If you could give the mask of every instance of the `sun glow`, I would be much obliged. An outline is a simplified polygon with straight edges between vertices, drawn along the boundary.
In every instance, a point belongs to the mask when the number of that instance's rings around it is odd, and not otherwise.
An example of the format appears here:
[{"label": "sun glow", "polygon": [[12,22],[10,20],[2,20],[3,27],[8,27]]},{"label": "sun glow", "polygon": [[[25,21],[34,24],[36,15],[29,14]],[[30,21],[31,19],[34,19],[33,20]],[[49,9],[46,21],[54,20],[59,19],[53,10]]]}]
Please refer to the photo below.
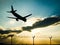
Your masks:
[{"label": "sun glow", "polygon": [[35,34],[37,33],[41,30],[36,29],[35,29],[31,30],[32,37],[33,36],[37,35]]},{"label": "sun glow", "polygon": [[5,30],[5,28],[1,26],[0,25],[0,30]]},{"label": "sun glow", "polygon": [[15,20],[11,20],[10,19],[9,24],[15,24]]},{"label": "sun glow", "polygon": [[54,29],[52,29],[52,26],[48,26],[50,27],[40,28],[36,28],[32,30],[31,29],[32,36],[36,35],[37,36],[44,37],[48,37],[55,34],[54,32],[53,34]]},{"label": "sun glow", "polygon": [[28,20],[27,21],[24,26],[31,26],[40,19],[36,18],[33,17]]}]

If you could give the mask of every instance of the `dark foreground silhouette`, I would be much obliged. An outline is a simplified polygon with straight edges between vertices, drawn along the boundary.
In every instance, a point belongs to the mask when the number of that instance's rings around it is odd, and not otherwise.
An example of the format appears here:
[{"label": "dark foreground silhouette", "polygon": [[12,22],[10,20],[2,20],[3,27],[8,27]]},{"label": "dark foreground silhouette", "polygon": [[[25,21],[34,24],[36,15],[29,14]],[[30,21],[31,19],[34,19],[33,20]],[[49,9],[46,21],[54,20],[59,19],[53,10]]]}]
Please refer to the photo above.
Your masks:
[{"label": "dark foreground silhouette", "polygon": [[16,21],[19,21],[19,19],[25,22],[28,20],[26,18],[32,15],[33,14],[30,14],[26,16],[23,17],[16,13],[17,10],[14,10],[12,4],[11,6],[11,11],[7,11],[8,13],[12,13],[15,17],[7,17],[9,18],[16,19]]},{"label": "dark foreground silhouette", "polygon": [[[32,44],[8,44],[0,43],[0,45],[34,45]],[[51,45],[49,44],[33,44],[36,45]],[[50,44],[53,45],[60,45],[60,44]]]}]

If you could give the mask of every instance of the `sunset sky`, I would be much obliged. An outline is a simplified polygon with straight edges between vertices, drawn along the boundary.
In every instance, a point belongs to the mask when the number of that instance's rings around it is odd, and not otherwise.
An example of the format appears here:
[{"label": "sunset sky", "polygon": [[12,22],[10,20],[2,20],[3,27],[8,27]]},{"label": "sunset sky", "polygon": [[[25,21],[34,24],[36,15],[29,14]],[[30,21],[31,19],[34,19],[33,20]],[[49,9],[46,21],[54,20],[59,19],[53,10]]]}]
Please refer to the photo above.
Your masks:
[{"label": "sunset sky", "polygon": [[[16,9],[18,14],[22,15],[20,16],[25,16],[31,13],[32,13],[32,16],[30,18],[33,17],[41,18],[48,17],[54,15],[59,15],[60,13],[59,9],[60,11],[60,0],[9,0],[11,1],[7,0],[0,0],[0,26],[2,26],[6,28],[14,27],[19,26],[23,26],[23,23],[25,22],[21,21],[17,22],[17,21],[10,19],[9,19],[6,17],[13,16],[12,14],[6,12],[11,10],[11,5],[15,6],[14,7],[14,9]],[[27,18],[29,19],[29,17]]]},{"label": "sunset sky", "polygon": [[[58,25],[53,24],[49,25],[47,24],[50,24],[48,21],[46,25],[48,25],[48,26],[44,26],[45,22],[42,26],[43,27],[39,26],[42,24],[38,24],[42,21],[44,22],[44,19],[48,19],[50,17],[57,17],[58,16],[60,20],[60,0],[0,0],[0,31],[1,29],[6,31],[6,30],[10,29],[11,30],[17,29],[15,30],[22,30],[22,32],[20,33],[12,33],[16,36],[13,37],[13,41],[15,38],[19,38],[15,40],[17,44],[18,42],[18,45],[20,41],[21,42],[24,44],[28,42],[29,40],[32,44],[31,39],[32,41],[32,36],[36,35],[35,36],[36,38],[35,39],[36,43],[40,44],[38,43],[42,44],[44,40],[44,43],[46,40],[46,43],[43,44],[47,44],[48,43],[49,44],[48,40],[49,42],[49,37],[52,36],[53,37],[53,41],[51,41],[55,44],[60,44],[60,38],[59,40],[60,36],[59,33],[60,35],[60,22],[58,22]],[[14,9],[17,10],[17,13],[24,17],[25,16],[29,14],[33,14],[31,16],[27,18],[27,22],[22,22],[24,21],[20,20],[18,22],[14,19],[10,19],[6,17],[15,17],[10,13],[8,13],[6,12],[11,10],[11,5],[13,5]],[[11,33],[7,34],[4,33],[3,35],[1,33],[0,36],[1,36],[4,37],[2,36],[7,36]],[[6,40],[6,44],[7,42],[10,43],[10,39],[10,38],[9,36]],[[24,38],[22,40],[18,37],[21,36]],[[43,41],[43,39],[38,40],[40,39],[37,38],[45,38]],[[25,38],[25,36],[29,37],[30,38]],[[7,41],[8,39],[9,41],[9,42]]]}]

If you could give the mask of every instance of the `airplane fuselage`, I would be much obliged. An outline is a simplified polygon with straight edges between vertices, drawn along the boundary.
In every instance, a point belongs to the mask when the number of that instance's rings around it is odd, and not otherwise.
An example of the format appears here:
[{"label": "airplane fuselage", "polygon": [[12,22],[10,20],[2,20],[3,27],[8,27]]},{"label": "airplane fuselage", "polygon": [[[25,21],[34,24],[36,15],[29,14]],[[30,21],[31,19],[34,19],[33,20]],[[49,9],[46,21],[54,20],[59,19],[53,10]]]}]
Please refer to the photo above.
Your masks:
[{"label": "airplane fuselage", "polygon": [[26,23],[26,18],[25,18],[21,16],[15,12],[12,12],[13,15],[18,19],[22,20],[22,18],[24,22],[25,21]]},{"label": "airplane fuselage", "polygon": [[8,11],[8,13],[12,13],[15,17],[7,17],[9,18],[16,19],[16,21],[19,21],[19,19],[25,22],[26,22],[27,19],[25,19],[31,15],[33,14],[30,14],[26,16],[23,17],[16,13],[17,10],[14,10],[13,6],[11,4],[11,11]]}]

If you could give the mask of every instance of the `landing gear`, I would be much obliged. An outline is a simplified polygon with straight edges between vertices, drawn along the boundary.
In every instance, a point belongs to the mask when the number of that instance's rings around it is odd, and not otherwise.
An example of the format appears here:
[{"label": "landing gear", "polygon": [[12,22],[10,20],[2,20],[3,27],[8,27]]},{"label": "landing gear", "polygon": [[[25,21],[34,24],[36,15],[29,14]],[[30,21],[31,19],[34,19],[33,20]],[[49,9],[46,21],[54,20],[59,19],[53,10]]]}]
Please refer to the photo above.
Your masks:
[{"label": "landing gear", "polygon": [[16,17],[16,21],[20,21],[17,19]]}]

